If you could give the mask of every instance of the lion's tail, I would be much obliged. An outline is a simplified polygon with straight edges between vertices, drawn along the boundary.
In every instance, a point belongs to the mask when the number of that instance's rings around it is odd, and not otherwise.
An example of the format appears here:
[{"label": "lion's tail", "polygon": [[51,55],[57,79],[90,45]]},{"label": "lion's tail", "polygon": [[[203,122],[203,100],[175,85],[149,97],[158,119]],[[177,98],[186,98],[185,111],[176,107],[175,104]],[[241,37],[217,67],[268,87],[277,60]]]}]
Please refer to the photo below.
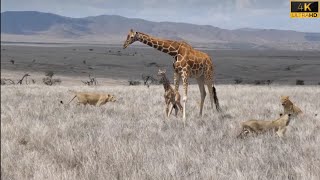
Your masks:
[{"label": "lion's tail", "polygon": [[213,91],[214,102],[217,110],[219,113],[221,110],[219,103],[218,96],[217,98],[217,93],[215,88],[214,85],[212,85]]},{"label": "lion's tail", "polygon": [[76,94],[69,102],[68,104],[70,104],[77,96]]},{"label": "lion's tail", "polygon": [[239,134],[239,136],[238,134],[236,138],[241,138],[241,139],[245,137],[249,132],[250,131],[246,129],[242,129],[242,130]]}]

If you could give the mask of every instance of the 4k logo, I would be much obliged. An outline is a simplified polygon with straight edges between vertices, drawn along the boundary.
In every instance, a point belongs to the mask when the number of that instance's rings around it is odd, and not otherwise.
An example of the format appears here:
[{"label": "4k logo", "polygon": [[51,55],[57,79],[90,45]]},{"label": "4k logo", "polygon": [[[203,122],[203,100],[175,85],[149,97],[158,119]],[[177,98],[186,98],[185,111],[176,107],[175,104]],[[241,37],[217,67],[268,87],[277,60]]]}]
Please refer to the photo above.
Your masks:
[{"label": "4k logo", "polygon": [[291,10],[290,17],[293,18],[318,18],[319,16],[319,2],[317,1],[307,1],[299,0],[301,1],[295,0],[291,0]]}]

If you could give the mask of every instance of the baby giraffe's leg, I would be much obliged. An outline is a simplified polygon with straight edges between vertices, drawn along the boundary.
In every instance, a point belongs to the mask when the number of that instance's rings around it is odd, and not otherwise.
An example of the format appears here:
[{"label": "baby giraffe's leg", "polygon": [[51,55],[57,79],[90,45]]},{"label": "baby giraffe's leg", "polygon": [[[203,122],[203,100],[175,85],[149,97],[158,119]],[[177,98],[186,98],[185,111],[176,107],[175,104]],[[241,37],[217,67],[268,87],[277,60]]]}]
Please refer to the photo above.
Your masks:
[{"label": "baby giraffe's leg", "polygon": [[175,117],[177,117],[177,114],[179,110],[177,104],[174,104],[173,107],[175,110]]},{"label": "baby giraffe's leg", "polygon": [[169,102],[170,104],[168,97],[167,99],[165,95],[164,98],[165,96],[165,105],[166,103],[165,110],[165,117],[169,116],[168,115],[169,109]]},{"label": "baby giraffe's leg", "polygon": [[180,102],[176,102],[177,107],[178,106],[180,111],[183,112],[183,108]]},{"label": "baby giraffe's leg", "polygon": [[165,111],[165,116],[168,117],[169,108],[169,104],[166,104]]},{"label": "baby giraffe's leg", "polygon": [[173,109],[173,103],[170,103],[169,113],[167,114],[168,118],[171,114]]}]

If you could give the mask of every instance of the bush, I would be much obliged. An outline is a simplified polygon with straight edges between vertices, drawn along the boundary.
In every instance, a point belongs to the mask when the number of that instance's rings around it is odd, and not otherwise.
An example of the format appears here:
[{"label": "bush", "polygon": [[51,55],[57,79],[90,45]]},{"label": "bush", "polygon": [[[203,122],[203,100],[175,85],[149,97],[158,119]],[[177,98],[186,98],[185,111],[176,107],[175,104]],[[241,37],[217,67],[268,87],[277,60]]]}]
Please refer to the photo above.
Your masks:
[{"label": "bush", "polygon": [[235,80],[235,84],[240,84],[244,81],[241,79],[235,79],[234,82]]},{"label": "bush", "polygon": [[45,75],[46,77],[42,79],[43,83],[50,86],[53,85],[62,83],[61,82],[61,80],[59,79],[53,79],[52,77],[54,76],[54,72],[52,71],[48,71],[44,73],[46,74]]},{"label": "bush", "polygon": [[59,79],[53,79],[49,77],[45,77],[44,79],[43,77],[43,83],[50,86],[53,85],[60,84],[61,82],[61,80]]},{"label": "bush", "polygon": [[60,84],[62,82],[61,79],[57,78],[58,79],[52,79],[53,84]]},{"label": "bush", "polygon": [[129,81],[129,86],[134,86],[139,85],[142,83],[139,81],[129,80],[128,83]]},{"label": "bush", "polygon": [[273,81],[272,80],[267,80],[266,82],[269,86]]},{"label": "bush", "polygon": [[254,83],[256,85],[260,85],[261,83],[261,81],[259,80],[255,80]]},{"label": "bush", "polygon": [[12,79],[7,79],[1,78],[1,85],[6,85],[15,84],[14,81],[10,80]]},{"label": "bush", "polygon": [[254,83],[256,85],[269,85],[274,81],[270,80],[255,80]]},{"label": "bush", "polygon": [[296,85],[304,85],[304,81],[302,80],[296,80]]},{"label": "bush", "polygon": [[52,78],[54,74],[54,72],[52,71],[47,71],[46,73],[45,71],[45,76]]}]

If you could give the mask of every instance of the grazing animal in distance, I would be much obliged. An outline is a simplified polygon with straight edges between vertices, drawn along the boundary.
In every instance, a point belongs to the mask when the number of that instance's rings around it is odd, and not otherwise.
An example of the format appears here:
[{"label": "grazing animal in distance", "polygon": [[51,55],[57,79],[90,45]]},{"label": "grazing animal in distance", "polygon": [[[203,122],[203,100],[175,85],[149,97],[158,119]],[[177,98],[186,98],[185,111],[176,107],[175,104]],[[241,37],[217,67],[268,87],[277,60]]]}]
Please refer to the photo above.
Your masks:
[{"label": "grazing animal in distance", "polygon": [[289,114],[289,113],[293,115],[294,116],[296,116],[303,113],[301,109],[292,103],[293,102],[289,100],[289,96],[281,96],[280,98],[282,106],[283,106],[284,110],[283,114],[284,113],[285,114]]},{"label": "grazing animal in distance", "polygon": [[183,108],[180,102],[180,96],[179,92],[172,88],[169,81],[166,76],[166,70],[163,70],[159,69],[158,72],[158,76],[160,76],[165,91],[164,96],[166,106],[165,113],[166,111],[166,116],[169,117],[172,112],[172,109],[175,108],[175,116],[177,116],[178,110],[183,111]]},{"label": "grazing animal in distance", "polygon": [[101,93],[83,92],[79,92],[71,91],[76,95],[69,101],[68,105],[70,103],[77,97],[78,101],[77,105],[83,104],[85,105],[89,104],[91,105],[100,106],[105,104],[108,102],[115,102],[116,100],[115,96],[109,94]]},{"label": "grazing animal in distance", "polygon": [[249,133],[258,134],[264,133],[271,130],[275,130],[275,131],[279,137],[283,137],[286,131],[286,127],[289,125],[291,117],[291,114],[284,114],[286,115],[280,114],[280,118],[273,120],[265,121],[267,120],[254,120],[256,119],[246,121],[241,123],[241,127],[242,129],[240,133],[237,137],[238,138],[243,138],[243,137],[248,135]]},{"label": "grazing animal in distance", "polygon": [[208,54],[195,49],[190,45],[184,41],[180,41],[168,40],[150,36],[150,35],[140,32],[136,32],[131,29],[130,30],[125,41],[123,47],[124,49],[134,42],[139,41],[160,51],[168,54],[174,58],[173,64],[174,72],[174,82],[175,90],[178,91],[179,87],[180,80],[182,77],[184,91],[183,94],[183,119],[185,122],[186,116],[186,107],[188,87],[188,78],[195,78],[199,86],[201,96],[200,111],[200,116],[202,116],[203,105],[206,95],[205,86],[206,84],[209,92],[211,105],[213,110],[213,102],[215,103],[217,111],[220,111],[219,103],[216,91],[213,80],[214,78],[214,66],[212,60]]}]

